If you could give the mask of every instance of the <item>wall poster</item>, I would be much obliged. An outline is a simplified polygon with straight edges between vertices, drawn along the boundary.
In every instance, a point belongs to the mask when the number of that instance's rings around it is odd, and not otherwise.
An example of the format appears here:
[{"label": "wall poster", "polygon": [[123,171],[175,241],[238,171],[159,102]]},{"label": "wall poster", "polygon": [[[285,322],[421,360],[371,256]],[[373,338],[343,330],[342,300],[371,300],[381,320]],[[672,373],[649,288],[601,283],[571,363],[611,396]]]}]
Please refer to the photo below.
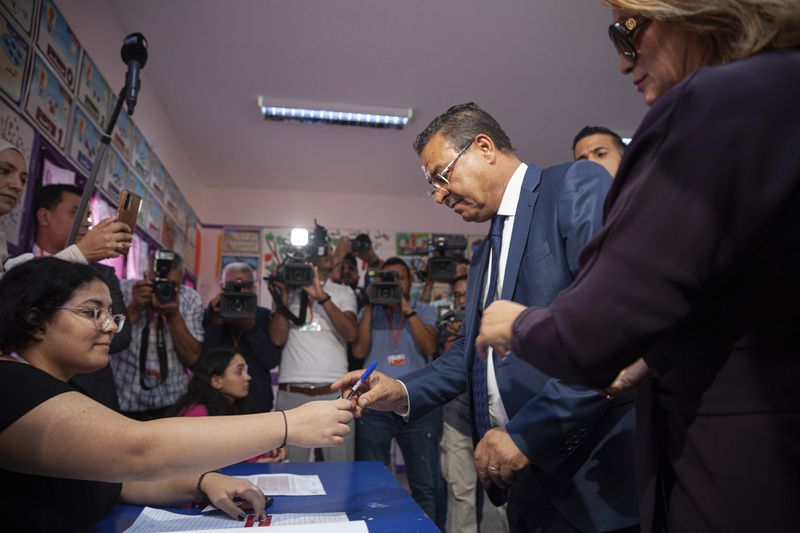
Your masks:
[{"label": "wall poster", "polygon": [[[133,129],[133,123],[123,108],[119,114],[119,116],[112,134],[112,144],[116,147],[127,162],[131,161]],[[116,98],[112,98],[112,107],[111,112],[113,112],[113,108],[116,104]]]},{"label": "wall poster", "polygon": [[29,84],[25,111],[46,135],[63,153],[66,147],[66,142],[72,99],[67,88],[62,85],[56,76],[36,53],[32,73]]},{"label": "wall poster", "polygon": [[98,128],[79,106],[75,106],[69,153],[69,157],[78,167],[82,171],[88,176],[92,171],[93,166],[97,158],[101,143],[101,132]]},{"label": "wall poster", "polygon": [[71,90],[74,90],[77,81],[78,65],[81,50],[81,46],[65,19],[52,0],[43,0],[41,12],[37,42],[39,48],[48,60],[54,69]]},{"label": "wall poster", "polygon": [[133,131],[131,154],[131,169],[137,173],[147,184],[150,180],[152,153],[149,146],[140,130],[134,126]]},{"label": "wall poster", "polygon": [[0,16],[0,87],[16,104],[20,103],[22,95],[26,68],[29,56],[29,46],[23,37],[17,32],[13,26],[4,16]]},{"label": "wall poster", "polygon": [[101,189],[106,192],[111,199],[117,201],[122,190],[126,188],[128,180],[128,170],[122,158],[115,149],[110,147],[107,151],[104,163],[100,170],[100,174],[98,178],[98,183]]},{"label": "wall poster", "polygon": [[113,93],[110,86],[92,60],[88,54],[84,52],[82,61],[80,81],[78,85],[78,96],[77,100],[84,106],[87,113],[98,125],[103,132],[107,126],[110,116],[113,97]]},{"label": "wall poster", "polygon": [[33,24],[35,7],[35,0],[3,0],[2,5],[16,22],[25,32],[30,37],[33,28]]}]

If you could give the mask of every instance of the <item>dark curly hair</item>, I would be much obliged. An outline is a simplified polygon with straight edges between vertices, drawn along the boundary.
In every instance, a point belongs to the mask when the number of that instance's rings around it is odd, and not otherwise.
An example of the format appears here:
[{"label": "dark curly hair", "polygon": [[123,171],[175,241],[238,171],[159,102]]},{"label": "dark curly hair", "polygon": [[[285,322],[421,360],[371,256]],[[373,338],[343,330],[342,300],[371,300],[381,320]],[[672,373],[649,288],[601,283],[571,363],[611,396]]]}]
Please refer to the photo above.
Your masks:
[{"label": "dark curly hair", "polygon": [[185,394],[181,396],[169,411],[169,416],[179,416],[184,410],[192,405],[199,404],[206,406],[209,416],[235,415],[249,413],[247,406],[247,397],[236,400],[232,403],[227,400],[220,391],[212,387],[211,380],[213,376],[223,376],[233,357],[240,352],[228,347],[208,349],[200,357],[198,361],[192,369],[193,374]]},{"label": "dark curly hair", "polygon": [[103,281],[89,265],[71,263],[51,257],[30,260],[6,272],[0,281],[0,347],[4,352],[24,350],[34,339],[33,334],[54,315],[58,307],[63,306],[71,297],[77,289],[95,280]]}]

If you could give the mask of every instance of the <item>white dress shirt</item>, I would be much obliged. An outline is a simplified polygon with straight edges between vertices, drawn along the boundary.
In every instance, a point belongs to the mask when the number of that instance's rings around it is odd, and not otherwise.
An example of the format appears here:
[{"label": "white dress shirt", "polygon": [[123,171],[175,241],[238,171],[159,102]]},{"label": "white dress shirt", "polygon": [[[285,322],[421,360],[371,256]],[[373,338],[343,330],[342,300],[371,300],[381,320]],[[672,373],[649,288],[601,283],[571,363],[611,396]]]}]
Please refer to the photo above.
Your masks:
[{"label": "white dress shirt", "polygon": [[[499,262],[495,299],[499,300],[502,293],[505,271],[518,202],[523,181],[527,168],[526,163],[521,163],[517,168],[506,186],[497,214],[506,217],[503,230]],[[487,388],[490,419],[493,426],[502,426],[508,423],[508,417],[502,401],[494,370],[493,357],[493,350],[490,346],[488,350],[487,365]],[[484,306],[488,293],[491,274],[492,255],[490,250],[489,259],[484,286],[482,301]]]}]

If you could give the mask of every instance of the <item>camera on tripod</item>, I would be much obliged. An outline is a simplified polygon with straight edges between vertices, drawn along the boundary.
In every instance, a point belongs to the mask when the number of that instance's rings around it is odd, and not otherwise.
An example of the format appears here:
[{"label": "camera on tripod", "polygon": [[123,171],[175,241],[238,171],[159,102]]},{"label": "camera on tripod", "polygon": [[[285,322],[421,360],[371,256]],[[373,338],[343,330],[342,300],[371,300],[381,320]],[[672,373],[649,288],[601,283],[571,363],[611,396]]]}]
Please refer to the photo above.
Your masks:
[{"label": "camera on tripod", "polygon": [[219,313],[222,318],[252,318],[256,316],[257,298],[256,294],[251,291],[254,283],[252,280],[244,280],[240,278],[226,281],[219,303]]},{"label": "camera on tripod", "polygon": [[457,272],[457,263],[454,257],[457,255],[462,255],[467,246],[467,240],[465,236],[461,235],[439,235],[432,238],[429,243],[429,250],[436,255],[429,259],[427,265],[427,274],[426,279],[433,281],[451,282],[455,279]]},{"label": "camera on tripod", "polygon": [[399,305],[402,299],[402,291],[400,284],[397,280],[398,272],[395,270],[379,270],[369,269],[366,274],[365,282],[367,296],[369,303],[379,305]]},{"label": "camera on tripod", "polygon": [[154,256],[154,265],[153,270],[155,274],[155,279],[150,283],[157,300],[162,304],[166,304],[175,300],[177,296],[177,288],[173,282],[168,279],[168,275],[172,271],[175,260],[175,252],[168,250],[157,250]]},{"label": "camera on tripod", "polygon": [[315,229],[310,233],[304,228],[295,228],[291,230],[290,239],[290,246],[286,250],[286,258],[278,268],[276,274],[276,280],[291,288],[307,286],[313,282],[314,274],[313,268],[307,261],[326,256],[329,239],[327,229],[315,221]]}]

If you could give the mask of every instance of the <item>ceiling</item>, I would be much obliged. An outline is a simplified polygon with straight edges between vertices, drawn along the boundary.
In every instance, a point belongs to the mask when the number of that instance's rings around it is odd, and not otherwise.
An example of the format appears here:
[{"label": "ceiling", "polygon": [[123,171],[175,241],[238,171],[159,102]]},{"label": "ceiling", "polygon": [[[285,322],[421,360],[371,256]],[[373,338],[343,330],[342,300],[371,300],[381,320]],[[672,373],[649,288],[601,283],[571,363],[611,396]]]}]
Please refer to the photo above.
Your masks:
[{"label": "ceiling", "polygon": [[[148,38],[150,56],[145,72],[164,105],[204,186],[215,188],[283,190],[421,196],[425,190],[412,144],[415,135],[450,105],[472,100],[491,113],[505,128],[522,159],[546,166],[570,159],[571,138],[585,124],[604,125],[631,135],[646,109],[628,78],[619,75],[616,58],[606,33],[611,14],[594,0],[263,0],[109,0],[126,32],[140,31]],[[413,108],[415,116],[403,131],[340,126],[262,121],[255,102],[259,95],[275,98]]]}]

